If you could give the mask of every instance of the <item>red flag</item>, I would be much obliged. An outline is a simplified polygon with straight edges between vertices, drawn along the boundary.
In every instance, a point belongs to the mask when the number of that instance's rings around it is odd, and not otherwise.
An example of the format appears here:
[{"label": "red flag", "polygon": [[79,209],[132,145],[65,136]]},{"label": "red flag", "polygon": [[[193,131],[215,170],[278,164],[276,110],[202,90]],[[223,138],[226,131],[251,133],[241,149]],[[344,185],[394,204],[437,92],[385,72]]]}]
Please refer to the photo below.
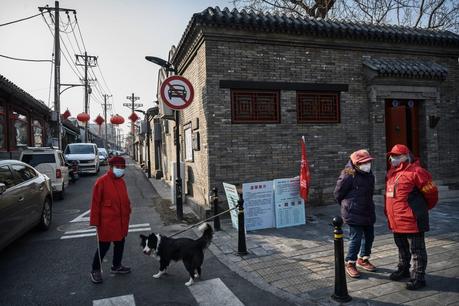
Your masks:
[{"label": "red flag", "polygon": [[301,142],[302,153],[301,157],[300,176],[300,193],[301,199],[302,197],[306,203],[307,200],[309,191],[310,183],[310,175],[308,163],[307,158],[305,140],[303,135]]}]

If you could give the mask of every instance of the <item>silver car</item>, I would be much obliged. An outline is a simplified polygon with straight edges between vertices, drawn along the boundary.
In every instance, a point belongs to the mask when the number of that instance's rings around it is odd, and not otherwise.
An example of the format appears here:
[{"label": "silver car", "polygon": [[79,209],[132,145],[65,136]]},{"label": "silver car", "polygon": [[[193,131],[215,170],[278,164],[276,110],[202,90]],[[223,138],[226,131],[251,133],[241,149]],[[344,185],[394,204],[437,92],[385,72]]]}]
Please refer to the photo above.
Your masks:
[{"label": "silver car", "polygon": [[15,160],[0,160],[0,250],[32,228],[38,225],[41,229],[45,230],[49,229],[52,218],[52,192],[50,180],[47,176],[40,173],[30,166],[22,162]]}]

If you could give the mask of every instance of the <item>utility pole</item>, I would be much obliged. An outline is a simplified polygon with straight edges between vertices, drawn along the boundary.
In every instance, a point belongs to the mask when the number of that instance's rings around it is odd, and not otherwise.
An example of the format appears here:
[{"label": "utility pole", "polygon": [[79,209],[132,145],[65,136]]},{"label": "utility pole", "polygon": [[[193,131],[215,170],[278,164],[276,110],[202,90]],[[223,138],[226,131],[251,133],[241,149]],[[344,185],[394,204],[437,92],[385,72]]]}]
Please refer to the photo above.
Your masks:
[{"label": "utility pole", "polygon": [[[130,103],[124,103],[123,106],[127,106],[131,108],[133,114],[135,111],[135,107],[139,107],[143,106],[143,104],[137,103],[134,102],[138,100],[141,99],[133,94],[135,93],[132,93],[131,96],[127,96],[126,98],[132,102]],[[132,141],[132,150],[133,158],[135,158],[134,146],[135,136],[135,126],[133,121],[131,125]]]},{"label": "utility pole", "polygon": [[[88,56],[86,50],[84,54],[85,55],[75,55],[76,57],[76,63],[74,63],[78,66],[84,66],[85,68],[85,74],[83,82],[84,80],[85,94],[85,101],[84,112],[88,114],[88,109],[89,105],[88,101],[89,89],[88,71],[88,67],[95,67],[97,64],[97,56]],[[88,137],[88,122],[85,122],[85,141],[87,141]],[[80,59],[82,59],[83,63],[80,62]]]},{"label": "utility pole", "polygon": [[107,143],[108,139],[107,130],[107,106],[111,107],[111,104],[107,104],[107,99],[108,97],[112,97],[112,95],[103,94],[104,100],[104,108],[105,126],[105,131],[104,146],[107,151]]},{"label": "utility pole", "polygon": [[59,12],[62,11],[69,12],[73,12],[75,15],[77,10],[60,8],[59,5],[59,1],[55,1],[55,7],[38,7],[40,12],[47,11],[49,12],[54,11],[54,77],[54,111],[56,115],[55,124],[53,131],[53,138],[57,138],[58,149],[62,149],[61,125],[60,110],[60,59],[61,59],[59,27],[60,22],[59,19]]}]

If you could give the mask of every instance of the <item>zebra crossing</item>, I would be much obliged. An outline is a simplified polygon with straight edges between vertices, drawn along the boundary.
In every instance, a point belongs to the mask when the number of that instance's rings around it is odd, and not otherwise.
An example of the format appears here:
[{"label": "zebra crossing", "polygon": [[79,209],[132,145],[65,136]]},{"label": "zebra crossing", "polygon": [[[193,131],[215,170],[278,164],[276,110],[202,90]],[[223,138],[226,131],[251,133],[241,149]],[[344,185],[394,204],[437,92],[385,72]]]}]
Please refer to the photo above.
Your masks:
[{"label": "zebra crossing", "polygon": [[[190,286],[189,289],[195,300],[198,305],[203,306],[225,305],[226,306],[245,306],[238,298],[224,283],[219,277],[214,279],[206,280],[197,282]],[[134,295],[130,293],[130,295],[119,296],[96,300],[93,301],[93,306],[136,306]]]},{"label": "zebra crossing", "polygon": [[[66,231],[65,230],[64,234],[59,238],[63,240],[66,239],[71,239],[89,237],[96,236],[96,227],[87,227],[82,229]],[[143,223],[139,224],[130,224],[127,232],[150,232],[151,230],[150,223]],[[70,223],[85,222],[89,222],[89,215],[90,211],[89,209],[72,220],[71,219]]]}]

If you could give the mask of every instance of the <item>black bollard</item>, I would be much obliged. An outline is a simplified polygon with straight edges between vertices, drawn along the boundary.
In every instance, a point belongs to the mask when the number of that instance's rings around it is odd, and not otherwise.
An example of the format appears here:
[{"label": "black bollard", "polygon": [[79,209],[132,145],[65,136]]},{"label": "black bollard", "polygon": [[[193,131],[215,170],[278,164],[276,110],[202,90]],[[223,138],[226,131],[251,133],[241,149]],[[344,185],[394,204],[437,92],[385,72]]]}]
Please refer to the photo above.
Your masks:
[{"label": "black bollard", "polygon": [[[213,188],[212,191],[213,192],[212,199],[213,206],[214,216],[218,215],[219,205],[218,193],[218,189],[217,188]],[[220,231],[221,229],[220,221],[219,216],[218,216],[214,218],[214,227],[215,231]]]},{"label": "black bollard", "polygon": [[246,255],[248,254],[246,246],[245,226],[244,221],[244,209],[243,204],[244,202],[242,194],[239,194],[238,207],[238,250],[237,254],[240,256]]},{"label": "black bollard", "polygon": [[343,220],[340,216],[334,217],[332,222],[334,226],[334,243],[335,265],[335,284],[334,293],[331,297],[338,302],[348,302],[352,299],[348,293],[345,273],[344,258],[343,229],[342,231]]}]

